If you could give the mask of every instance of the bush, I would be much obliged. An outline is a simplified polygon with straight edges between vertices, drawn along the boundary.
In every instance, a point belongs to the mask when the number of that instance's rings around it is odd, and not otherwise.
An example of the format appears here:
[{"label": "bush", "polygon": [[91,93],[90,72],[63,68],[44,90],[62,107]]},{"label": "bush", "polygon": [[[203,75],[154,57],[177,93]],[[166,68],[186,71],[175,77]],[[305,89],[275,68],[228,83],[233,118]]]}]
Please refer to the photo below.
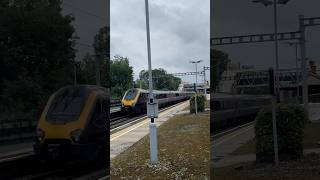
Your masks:
[{"label": "bush", "polygon": [[[204,112],[205,108],[205,106],[206,96],[203,94],[198,94],[196,95],[197,97],[197,111],[200,112]],[[190,113],[195,113],[195,95],[193,95],[190,100]]]},{"label": "bush", "polygon": [[[279,160],[295,160],[301,158],[303,154],[303,148],[302,144],[303,138],[303,130],[304,126],[308,120],[304,110],[302,106],[295,104],[277,104],[277,124],[278,146]],[[257,162],[274,162],[273,134],[272,113],[271,105],[261,110],[258,114],[256,118],[255,130],[256,140],[256,152]]]}]

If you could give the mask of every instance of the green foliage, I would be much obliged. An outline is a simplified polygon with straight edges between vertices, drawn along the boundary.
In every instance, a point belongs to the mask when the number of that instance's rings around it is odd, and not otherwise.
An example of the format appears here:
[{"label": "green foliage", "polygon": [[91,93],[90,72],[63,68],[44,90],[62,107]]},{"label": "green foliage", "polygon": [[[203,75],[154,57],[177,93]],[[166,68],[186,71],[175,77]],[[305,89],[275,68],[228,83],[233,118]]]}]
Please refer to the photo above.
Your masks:
[{"label": "green foliage", "polygon": [[227,68],[228,62],[229,64],[231,60],[229,59],[228,54],[223,52],[219,50],[213,49],[211,47],[210,54],[211,67],[210,78],[212,83],[210,84],[212,90],[215,90],[219,82],[219,78],[221,75]]},{"label": "green foliage", "polygon": [[[294,104],[278,104],[277,109],[277,133],[278,137],[279,159],[284,160],[297,159],[302,157],[303,153],[303,148],[302,144],[303,138],[303,130],[304,126],[308,120],[304,110],[302,106]],[[255,133],[257,142],[256,145],[256,154],[258,162],[272,162],[274,158],[273,138],[272,113],[270,106],[261,110],[256,118]]]},{"label": "green foliage", "polygon": [[[181,79],[173,76],[173,75],[167,73],[164,69],[160,68],[158,69],[156,69],[152,70],[153,84],[153,88],[157,90],[168,90],[175,91],[178,89],[180,82],[181,84]],[[139,77],[140,79],[136,81],[136,87],[140,87],[144,89],[148,89],[149,87],[148,78],[149,80],[148,72],[150,71],[142,70],[139,75]]]},{"label": "green foliage", "polygon": [[75,30],[71,24],[74,19],[71,15],[63,16],[61,12],[61,0],[30,0],[12,1],[6,0],[0,3],[0,93],[0,111],[28,111],[31,109],[42,109],[50,94],[62,86],[73,83],[73,71],[74,67],[73,60],[75,56],[74,43],[72,36]]},{"label": "green foliage", "polygon": [[90,84],[95,85],[96,83],[96,64],[99,63],[100,75],[100,80],[101,86],[108,87],[110,87],[110,82],[106,80],[110,76],[109,73],[109,59],[105,48],[110,43],[106,42],[108,41],[107,37],[109,36],[109,28],[105,27],[99,29],[99,31],[95,37],[94,40],[93,46],[95,51],[95,55],[91,55],[88,53],[84,56],[81,62],[77,62],[76,64],[77,74],[77,82],[80,84]]},{"label": "green foliage", "polygon": [[197,112],[203,112],[205,111],[205,107],[206,97],[204,94],[197,93],[199,94],[194,95],[191,97],[190,102],[190,113],[195,113],[195,96],[197,97]]},{"label": "green foliage", "polygon": [[100,68],[101,85],[105,87],[110,87],[109,65],[109,55],[106,51],[107,47],[109,51],[109,41],[110,39],[109,34],[110,29],[106,27],[103,27],[102,29],[101,27],[97,35],[95,36],[93,45],[95,50],[95,57],[99,60]]},{"label": "green foliage", "polygon": [[113,60],[110,63],[111,84],[111,96],[112,98],[117,99],[122,98],[122,97],[127,89],[133,88],[133,71],[132,66],[129,65],[129,59],[125,57],[117,56],[115,56]]}]

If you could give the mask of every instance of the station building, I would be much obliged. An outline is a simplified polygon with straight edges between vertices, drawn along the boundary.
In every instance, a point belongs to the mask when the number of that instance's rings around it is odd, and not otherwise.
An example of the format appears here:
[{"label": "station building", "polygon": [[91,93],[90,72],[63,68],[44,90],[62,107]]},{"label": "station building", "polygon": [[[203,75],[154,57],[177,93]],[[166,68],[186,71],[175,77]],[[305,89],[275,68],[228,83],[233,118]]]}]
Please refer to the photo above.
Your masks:
[{"label": "station building", "polygon": [[[265,69],[260,69],[247,66],[245,67],[237,66],[228,67],[228,70],[222,73],[218,87],[217,92],[229,93],[236,94],[270,94],[269,79],[269,70]],[[282,102],[299,101],[301,102],[302,90],[302,76],[301,69],[280,69],[278,73],[279,79],[279,83],[280,99]],[[307,80],[308,82],[308,91],[310,98],[309,98],[311,102],[316,99],[320,100],[320,71],[317,70],[317,67],[314,61],[309,61],[308,74]]]},{"label": "station building", "polygon": [[[185,91],[194,92],[195,90],[195,83],[181,83],[178,88],[178,91]],[[209,94],[210,90],[210,86],[207,84],[202,83],[198,83],[197,88],[198,92],[203,93],[206,91],[207,94]]]}]

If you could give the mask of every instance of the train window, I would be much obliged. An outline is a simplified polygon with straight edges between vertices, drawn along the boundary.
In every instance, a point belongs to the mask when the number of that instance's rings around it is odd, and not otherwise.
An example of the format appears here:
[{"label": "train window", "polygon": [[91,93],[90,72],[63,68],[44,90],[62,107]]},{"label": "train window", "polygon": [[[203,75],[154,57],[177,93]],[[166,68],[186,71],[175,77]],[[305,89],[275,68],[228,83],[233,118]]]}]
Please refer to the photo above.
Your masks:
[{"label": "train window", "polygon": [[131,90],[128,90],[126,94],[124,99],[132,100],[136,97],[137,93],[138,92],[134,89],[129,89]]},{"label": "train window", "polygon": [[140,93],[139,102],[146,102],[148,99],[148,94],[146,93]]},{"label": "train window", "polygon": [[86,95],[81,90],[77,89],[65,89],[57,94],[54,98],[49,108],[47,116],[48,121],[62,122],[66,122],[75,120],[79,117],[84,105],[86,99]]},{"label": "train window", "polygon": [[179,95],[179,93],[176,93],[175,96],[178,97]]}]

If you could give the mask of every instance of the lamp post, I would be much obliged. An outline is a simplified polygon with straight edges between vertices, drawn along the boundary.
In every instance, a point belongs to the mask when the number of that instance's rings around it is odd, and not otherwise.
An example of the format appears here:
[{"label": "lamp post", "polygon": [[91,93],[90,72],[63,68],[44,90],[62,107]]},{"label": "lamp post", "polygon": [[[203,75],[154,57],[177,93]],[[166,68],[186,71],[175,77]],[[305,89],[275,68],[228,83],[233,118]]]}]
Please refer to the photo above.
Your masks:
[{"label": "lamp post", "polygon": [[146,23],[147,41],[148,62],[149,83],[149,101],[147,105],[147,114],[151,121],[149,125],[150,137],[150,156],[151,164],[156,164],[158,163],[157,140],[157,129],[156,124],[154,121],[154,117],[155,119],[158,115],[158,108],[156,100],[154,98],[153,91],[152,76],[151,55],[150,35],[149,20],[149,15],[148,0],[145,0]]},{"label": "lamp post", "polygon": [[273,129],[274,151],[275,157],[274,155],[275,163],[277,166],[279,164],[278,151],[277,131],[276,120],[276,102],[279,101],[279,92],[280,94],[279,87],[279,73],[278,75],[279,70],[279,66],[278,43],[278,31],[277,12],[277,5],[280,4],[285,4],[290,0],[272,0],[274,1],[268,0],[254,0],[251,2],[257,3],[261,3],[266,6],[273,5],[274,13],[274,29],[275,49],[275,67],[276,65],[275,72],[275,79],[274,94],[272,98],[272,109]]},{"label": "lamp post", "polygon": [[198,76],[197,65],[199,63],[203,61],[201,60],[197,60],[199,61],[190,61],[190,63],[195,64],[196,73],[196,77],[195,92],[196,92],[195,97],[195,114],[197,114],[197,74]]},{"label": "lamp post", "polygon": [[299,99],[299,76],[300,78],[299,74],[298,61],[298,45],[301,43],[299,42],[289,42],[285,43],[288,44],[290,46],[294,46],[295,50],[295,55],[296,71],[296,78],[297,92],[297,96],[298,102],[300,102]]},{"label": "lamp post", "polygon": [[261,3],[266,6],[273,5],[274,13],[274,27],[275,51],[275,84],[274,89],[275,87],[275,93],[278,100],[279,100],[279,75],[278,77],[279,67],[278,42],[278,28],[277,11],[277,5],[280,4],[285,4],[290,0],[254,0],[251,2],[257,3]]}]

